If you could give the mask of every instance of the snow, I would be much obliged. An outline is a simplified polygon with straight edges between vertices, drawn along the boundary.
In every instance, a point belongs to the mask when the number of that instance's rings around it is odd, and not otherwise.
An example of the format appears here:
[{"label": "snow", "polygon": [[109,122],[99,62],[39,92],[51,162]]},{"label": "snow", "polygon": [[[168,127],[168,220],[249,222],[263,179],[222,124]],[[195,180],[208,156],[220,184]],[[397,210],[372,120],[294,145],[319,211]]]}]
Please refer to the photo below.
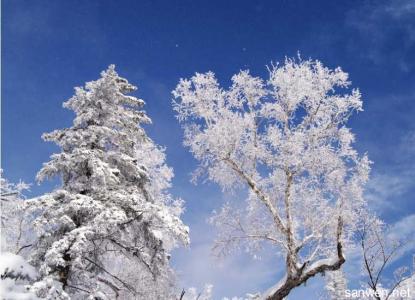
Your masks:
[{"label": "snow", "polygon": [[164,149],[155,144],[146,134],[141,125],[152,122],[142,109],[144,101],[128,94],[138,89],[116,73],[115,68],[112,64],[106,71],[102,72],[100,79],[86,83],[84,87],[76,88],[74,96],[64,103],[64,107],[73,110],[76,114],[72,127],[44,134],[43,139],[57,144],[62,152],[51,155],[36,177],[40,181],[59,175],[62,179],[62,185],[50,193],[26,201],[29,212],[35,217],[34,224],[38,236],[29,260],[40,270],[40,280],[34,284],[39,295],[66,298],[66,292],[72,297],[85,298],[92,294],[98,295],[105,294],[107,298],[114,298],[117,293],[124,298],[135,297],[145,291],[147,298],[162,297],[168,298],[172,292],[172,271],[169,265],[169,254],[174,247],[188,243],[188,228],[180,219],[183,202],[172,197],[169,192],[174,171],[165,164]]},{"label": "snow", "polygon": [[23,257],[12,253],[4,252],[0,254],[0,274],[6,274],[11,273],[22,277],[33,278],[37,277],[37,273],[34,267],[30,265],[25,261]]},{"label": "snow", "polygon": [[34,267],[28,264],[23,257],[12,253],[6,252],[2,252],[0,255],[0,272],[1,276],[0,285],[0,295],[2,295],[2,299],[9,300],[14,300],[18,299],[25,300],[33,300],[38,299],[35,294],[31,292],[25,287],[24,282],[35,279],[38,275]]},{"label": "snow", "polygon": [[285,282],[287,278],[287,276],[285,276],[281,279],[275,284],[269,288],[263,293],[262,292],[260,300],[266,300],[267,298],[268,297],[274,294]]},{"label": "snow", "polygon": [[[328,271],[345,259],[338,246],[343,250],[353,243],[353,237],[368,217],[363,191],[369,175],[371,162],[366,155],[360,155],[354,148],[355,137],[347,123],[351,114],[363,110],[359,89],[350,89],[349,75],[338,68],[329,70],[320,61],[287,59],[283,64],[268,67],[269,77],[265,79],[254,76],[246,69],[232,76],[230,88],[221,87],[213,72],[197,73],[189,79],[181,79],[173,93],[173,107],[184,128],[184,144],[201,164],[194,174],[194,181],[201,177],[216,183],[226,192],[247,192],[245,201],[226,202],[209,220],[220,230],[213,249],[223,256],[237,250],[245,250],[257,258],[265,244],[270,244],[275,254],[284,256],[286,263],[285,276],[262,294],[247,294],[244,299],[233,296],[232,300],[251,299],[264,299],[276,293],[290,277],[298,285],[305,282],[311,274]],[[1,176],[1,214],[0,293],[4,299],[177,299],[174,272],[170,266],[170,254],[174,248],[189,243],[189,229],[181,220],[185,202],[170,194],[174,171],[166,163],[165,149],[154,142],[145,132],[142,124],[151,124],[151,120],[142,109],[145,104],[143,100],[131,95],[138,88],[119,76],[112,65],[101,73],[101,78],[74,89],[76,94],[62,105],[76,113],[72,126],[43,134],[43,140],[56,143],[61,151],[50,156],[37,175],[38,181],[60,176],[62,184],[49,193],[23,202],[22,192],[30,186],[24,183],[12,184]],[[328,273],[326,289],[333,299],[342,299],[348,284],[341,269]],[[186,289],[183,300],[211,300],[213,286],[207,284],[200,293],[194,288]],[[397,290],[414,290],[414,274],[404,280]],[[380,233],[372,236],[375,244],[369,251],[384,252]],[[394,273],[398,279],[404,279],[406,268]],[[373,261],[374,271],[380,262]]]},{"label": "snow", "polygon": [[331,264],[336,262],[325,260],[337,256],[337,243],[345,245],[352,236],[361,217],[358,213],[366,208],[363,193],[370,169],[370,162],[365,155],[360,156],[353,148],[354,136],[347,124],[349,117],[355,112],[362,110],[361,93],[356,89],[350,89],[349,75],[338,68],[331,70],[318,61],[287,58],[283,64],[271,65],[268,79],[253,76],[247,69],[233,76],[230,88],[221,87],[213,72],[197,73],[189,79],[181,79],[173,93],[173,107],[185,131],[184,143],[200,164],[194,175],[216,183],[225,191],[248,191],[247,200],[243,202],[225,203],[224,208],[215,213],[211,220],[220,230],[215,246],[218,254],[227,254],[234,250],[243,249],[256,256],[266,242],[275,247],[275,252],[289,257],[290,264],[285,272],[301,277],[303,263],[311,269],[327,262]]}]

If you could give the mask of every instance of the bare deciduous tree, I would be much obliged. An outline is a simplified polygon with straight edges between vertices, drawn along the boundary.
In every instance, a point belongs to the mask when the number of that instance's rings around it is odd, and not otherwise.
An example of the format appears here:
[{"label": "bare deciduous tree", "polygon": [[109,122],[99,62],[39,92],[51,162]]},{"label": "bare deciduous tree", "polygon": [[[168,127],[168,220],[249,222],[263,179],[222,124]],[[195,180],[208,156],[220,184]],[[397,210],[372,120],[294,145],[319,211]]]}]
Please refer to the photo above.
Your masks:
[{"label": "bare deciduous tree", "polygon": [[367,277],[367,286],[371,289],[376,300],[388,300],[394,298],[394,292],[403,286],[406,281],[414,280],[409,273],[409,267],[398,267],[393,273],[393,279],[386,285],[385,278],[385,271],[390,265],[405,245],[406,241],[402,240],[392,239],[387,236],[387,229],[385,225],[375,217],[367,217],[358,231],[359,242],[362,252],[363,266],[364,272]]}]

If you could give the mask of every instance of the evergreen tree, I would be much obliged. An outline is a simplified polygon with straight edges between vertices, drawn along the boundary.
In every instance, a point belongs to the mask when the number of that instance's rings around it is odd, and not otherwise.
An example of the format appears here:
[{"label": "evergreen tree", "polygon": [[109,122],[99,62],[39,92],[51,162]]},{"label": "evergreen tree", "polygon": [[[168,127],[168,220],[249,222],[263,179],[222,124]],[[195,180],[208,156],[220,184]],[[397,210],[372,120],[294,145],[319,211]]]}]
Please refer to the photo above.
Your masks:
[{"label": "evergreen tree", "polygon": [[39,181],[55,176],[61,176],[62,186],[51,193],[29,201],[32,212],[37,216],[34,223],[39,237],[30,261],[39,268],[42,279],[33,286],[39,296],[48,298],[97,299],[160,299],[165,298],[171,284],[169,262],[169,251],[179,242],[188,243],[188,229],[180,220],[182,201],[173,199],[168,192],[173,171],[166,166],[164,152],[146,134],[141,125],[152,122],[140,108],[145,104],[143,100],[127,95],[137,89],[126,80],[118,76],[112,64],[98,80],[86,83],[85,88],[77,88],[74,96],[64,103],[64,107],[73,110],[76,115],[72,127],[42,135],[44,140],[54,142],[61,148],[61,152],[51,156],[51,160],[45,164],[36,177]]}]

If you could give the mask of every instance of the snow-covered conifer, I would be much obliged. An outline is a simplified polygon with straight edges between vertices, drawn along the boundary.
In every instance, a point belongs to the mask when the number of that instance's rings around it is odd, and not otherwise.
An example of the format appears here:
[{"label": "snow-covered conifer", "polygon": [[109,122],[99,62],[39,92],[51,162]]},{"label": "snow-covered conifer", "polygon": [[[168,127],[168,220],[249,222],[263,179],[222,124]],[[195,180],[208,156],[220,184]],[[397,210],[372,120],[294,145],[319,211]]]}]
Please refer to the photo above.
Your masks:
[{"label": "snow-covered conifer", "polygon": [[64,107],[73,110],[76,115],[71,127],[42,135],[44,140],[54,142],[60,147],[61,152],[52,155],[50,161],[44,164],[37,177],[39,181],[58,175],[62,180],[61,186],[53,192],[28,201],[32,213],[37,216],[34,223],[38,237],[31,259],[32,263],[39,268],[41,280],[35,284],[37,295],[47,298],[98,299],[165,299],[171,285],[169,264],[170,250],[178,244],[188,242],[188,229],[179,218],[182,211],[182,201],[173,199],[168,192],[173,171],[165,163],[164,151],[148,137],[141,125],[151,121],[141,109],[144,101],[128,94],[137,89],[126,80],[118,76],[112,64],[98,80],[86,83],[85,88],[77,88],[74,96],[64,103]]}]

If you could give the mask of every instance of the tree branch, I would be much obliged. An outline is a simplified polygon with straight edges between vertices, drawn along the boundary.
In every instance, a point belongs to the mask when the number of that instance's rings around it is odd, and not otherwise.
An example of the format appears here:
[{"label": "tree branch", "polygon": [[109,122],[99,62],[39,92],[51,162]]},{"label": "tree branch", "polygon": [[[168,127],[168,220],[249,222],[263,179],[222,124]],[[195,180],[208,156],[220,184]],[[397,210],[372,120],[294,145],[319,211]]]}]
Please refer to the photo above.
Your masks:
[{"label": "tree branch", "polygon": [[273,205],[271,201],[267,195],[260,189],[259,188],[254,180],[244,172],[241,169],[235,162],[228,157],[223,159],[225,162],[229,164],[231,168],[241,176],[246,182],[251,189],[265,205],[268,209],[273,217],[275,223],[277,227],[282,233],[286,233],[286,229],[279,215],[277,210]]},{"label": "tree branch", "polygon": [[117,276],[112,274],[108,271],[102,266],[97,263],[86,257],[83,257],[84,259],[93,264],[97,267],[99,268],[105,273],[109,275],[118,281],[131,292],[135,295],[137,295],[137,291],[127,283],[126,283],[121,279]]},{"label": "tree branch", "polygon": [[303,273],[306,265],[304,264],[298,269],[296,276],[287,276],[285,282],[271,295],[266,298],[268,300],[282,300],[289,294],[291,290],[300,285],[304,283],[309,279],[320,273],[323,273],[327,271],[332,271],[340,269],[341,265],[345,262],[343,251],[343,246],[341,241],[343,229],[343,221],[341,216],[338,216],[337,228],[336,230],[337,252],[337,256],[336,260],[332,263],[328,263],[323,261],[315,267]]}]

